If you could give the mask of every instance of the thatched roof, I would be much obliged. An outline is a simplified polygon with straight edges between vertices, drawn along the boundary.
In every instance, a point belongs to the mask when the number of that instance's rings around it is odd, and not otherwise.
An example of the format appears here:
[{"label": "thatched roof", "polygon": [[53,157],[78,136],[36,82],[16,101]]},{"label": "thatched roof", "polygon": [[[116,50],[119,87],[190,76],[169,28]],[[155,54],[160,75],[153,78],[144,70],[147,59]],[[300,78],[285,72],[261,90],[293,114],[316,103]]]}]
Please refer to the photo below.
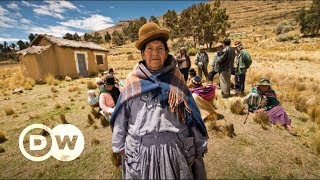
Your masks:
[{"label": "thatched roof", "polygon": [[52,46],[50,45],[46,45],[48,46],[32,46],[17,52],[17,54],[20,54],[24,56],[28,54],[40,54],[44,51],[46,50],[50,47]]},{"label": "thatched roof", "polygon": [[103,51],[107,51],[110,52],[108,50],[92,42],[78,41],[63,39],[59,38],[49,35],[44,34],[40,34],[31,42],[30,47],[36,45],[38,45],[42,38],[44,38],[48,40],[51,43],[61,47],[66,47],[83,48],[97,50]]}]

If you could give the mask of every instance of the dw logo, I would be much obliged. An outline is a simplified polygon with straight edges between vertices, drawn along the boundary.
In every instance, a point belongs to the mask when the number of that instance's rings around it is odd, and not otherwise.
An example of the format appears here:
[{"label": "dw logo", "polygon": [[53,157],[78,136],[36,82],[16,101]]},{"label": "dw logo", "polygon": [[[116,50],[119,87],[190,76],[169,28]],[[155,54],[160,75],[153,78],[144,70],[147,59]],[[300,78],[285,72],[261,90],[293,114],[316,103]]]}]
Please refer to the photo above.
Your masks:
[{"label": "dw logo", "polygon": [[[51,155],[58,160],[63,161],[71,161],[77,158],[82,152],[84,148],[84,137],[82,133],[76,126],[69,124],[61,124],[53,128],[52,130],[48,127],[42,124],[32,124],[24,129],[21,133],[19,137],[19,146],[20,150],[24,156],[30,160],[35,161],[43,161],[49,158]],[[26,150],[24,146],[24,139],[27,133],[34,129],[42,129],[46,131],[50,134],[51,140],[52,140],[51,147],[48,153],[42,156],[33,156],[29,154]],[[47,145],[47,140],[44,136],[40,135],[29,135],[29,150],[34,152],[43,150]],[[41,143],[36,144],[36,141]]]}]

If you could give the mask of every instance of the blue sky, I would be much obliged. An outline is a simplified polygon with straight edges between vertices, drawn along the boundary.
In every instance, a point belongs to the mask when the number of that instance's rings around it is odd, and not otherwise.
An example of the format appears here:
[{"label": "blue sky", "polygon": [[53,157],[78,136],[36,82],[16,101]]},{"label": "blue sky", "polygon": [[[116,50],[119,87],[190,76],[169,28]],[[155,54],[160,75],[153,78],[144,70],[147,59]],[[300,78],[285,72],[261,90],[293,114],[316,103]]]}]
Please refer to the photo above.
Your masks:
[{"label": "blue sky", "polygon": [[193,4],[199,3],[202,1],[171,1],[167,0],[163,1],[91,1],[51,1],[19,1],[0,1],[0,42],[3,43],[3,41],[11,42],[15,42],[19,40],[28,41],[28,37],[29,33],[40,34],[44,33],[60,37],[67,33],[72,33],[73,35],[76,31],[80,36],[87,32],[97,31],[111,26],[122,20],[137,18],[143,16],[149,19],[152,15],[156,17],[163,15],[168,10],[175,10],[176,12],[180,12],[184,9]]}]

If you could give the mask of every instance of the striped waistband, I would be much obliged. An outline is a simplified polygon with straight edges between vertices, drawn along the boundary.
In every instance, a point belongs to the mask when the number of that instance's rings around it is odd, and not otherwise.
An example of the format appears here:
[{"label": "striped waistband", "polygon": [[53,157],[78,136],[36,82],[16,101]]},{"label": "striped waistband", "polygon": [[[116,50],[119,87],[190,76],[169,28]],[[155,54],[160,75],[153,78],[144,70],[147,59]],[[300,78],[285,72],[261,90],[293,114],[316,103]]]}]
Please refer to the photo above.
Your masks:
[{"label": "striped waistband", "polygon": [[162,132],[158,133],[153,133],[147,134],[143,136],[139,137],[133,137],[134,139],[139,140],[140,140],[140,143],[147,146],[149,145],[160,144],[165,144],[177,138],[178,136],[178,134],[173,132]]}]

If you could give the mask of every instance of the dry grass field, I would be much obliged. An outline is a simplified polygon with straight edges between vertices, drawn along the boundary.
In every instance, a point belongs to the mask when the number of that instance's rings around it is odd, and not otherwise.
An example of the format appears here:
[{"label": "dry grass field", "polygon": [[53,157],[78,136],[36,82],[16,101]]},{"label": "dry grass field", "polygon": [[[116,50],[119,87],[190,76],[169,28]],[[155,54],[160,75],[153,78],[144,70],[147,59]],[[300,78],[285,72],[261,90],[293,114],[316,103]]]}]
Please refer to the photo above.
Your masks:
[{"label": "dry grass field", "polygon": [[[292,21],[292,15],[294,11],[305,5],[309,5],[311,1],[293,1],[280,3],[273,1],[227,1],[221,4],[228,8],[233,24],[231,31],[236,32],[244,31],[248,32],[248,37],[241,39],[244,45],[254,59],[247,76],[246,92],[248,92],[261,76],[269,76],[281,102],[292,120],[292,125],[299,136],[292,136],[279,125],[263,126],[254,122],[254,115],[250,114],[246,124],[243,124],[246,116],[234,114],[230,111],[240,97],[232,97],[228,99],[222,99],[218,89],[215,104],[219,115],[216,123],[210,121],[206,123],[209,133],[209,149],[205,157],[208,179],[229,179],[320,179],[320,105],[320,38],[300,38],[296,41],[277,42],[273,30],[277,24],[283,21]],[[15,178],[37,178],[54,179],[58,178],[73,179],[109,179],[120,178],[120,169],[113,166],[111,158],[111,131],[109,127],[102,126],[99,119],[94,118],[90,108],[87,104],[87,91],[94,79],[84,78],[73,80],[69,82],[57,80],[52,77],[46,77],[46,84],[38,85],[32,80],[23,76],[19,65],[0,66],[0,179]],[[21,153],[18,146],[18,138],[23,129],[31,124],[40,123],[53,127],[64,122],[77,126],[85,136],[85,149],[78,159],[68,162],[58,161],[52,157],[42,162],[33,162],[25,158]],[[115,69],[116,75],[119,79],[124,79],[128,73],[141,57],[139,53],[134,47],[134,42],[120,47],[112,48],[108,58],[109,66]],[[235,136],[231,135],[224,129],[220,130],[217,126],[223,126],[233,124]],[[16,87],[24,87],[23,93],[11,93]],[[268,36],[258,40],[254,38],[260,34]],[[210,52],[210,63],[215,55]],[[35,135],[42,132],[34,130]],[[293,33],[299,33],[296,28]],[[195,57],[191,57],[192,63]]]}]

